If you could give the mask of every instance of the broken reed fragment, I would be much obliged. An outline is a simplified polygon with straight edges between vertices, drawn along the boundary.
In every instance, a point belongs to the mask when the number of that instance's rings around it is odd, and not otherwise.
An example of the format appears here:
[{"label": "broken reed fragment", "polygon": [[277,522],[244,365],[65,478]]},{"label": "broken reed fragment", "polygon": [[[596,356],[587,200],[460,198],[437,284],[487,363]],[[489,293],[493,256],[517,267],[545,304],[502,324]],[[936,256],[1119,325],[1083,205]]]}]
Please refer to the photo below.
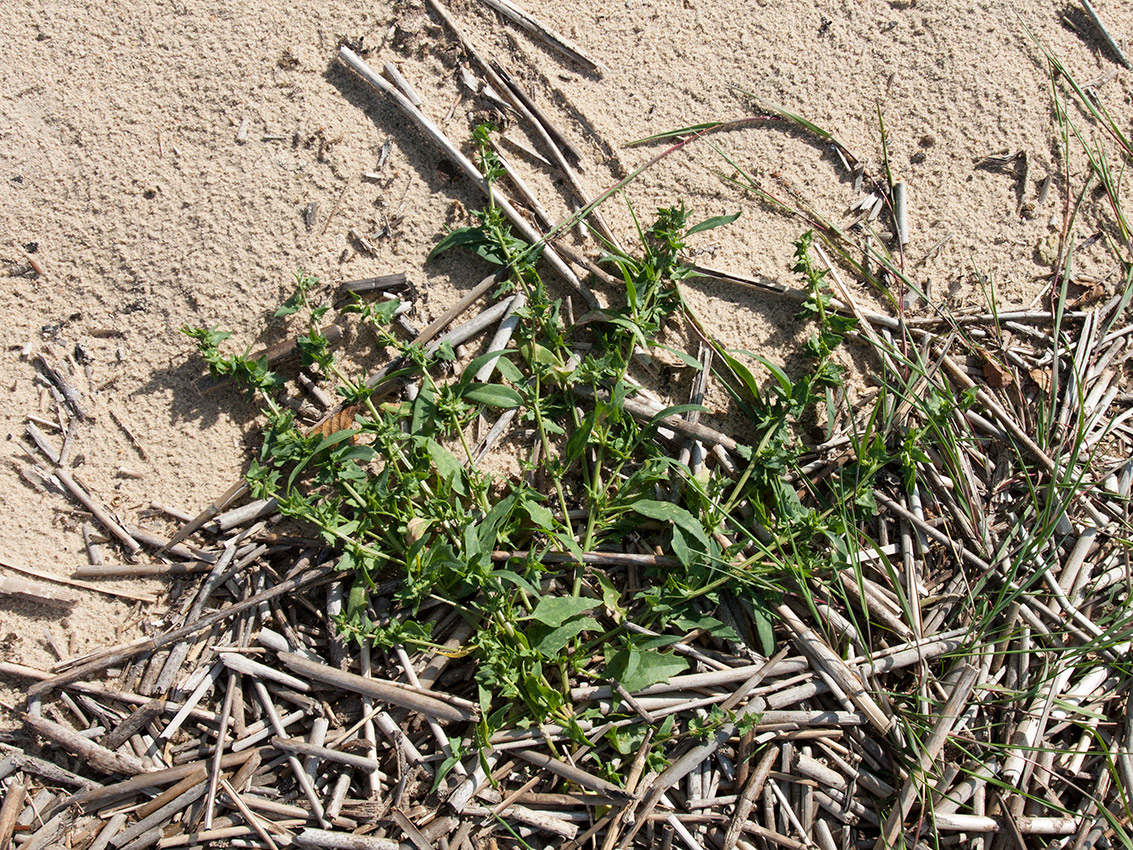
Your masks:
[{"label": "broken reed fragment", "polygon": [[450,722],[474,722],[478,716],[476,712],[401,686],[368,678],[317,663],[292,653],[279,653],[280,661],[293,671],[310,679],[397,706],[419,712],[435,720]]},{"label": "broken reed fragment", "polygon": [[[344,46],[339,48],[339,58],[364,80],[399,106],[409,119],[450,157],[481,192],[488,196],[490,190],[482,174],[447,138],[444,133],[418,110],[398,91],[377,74],[356,54]],[[580,294],[593,309],[599,306],[593,295],[554,251],[547,245],[542,255],[555,269],[558,274]],[[493,200],[504,213],[518,233],[531,245],[542,244],[543,239],[506,199],[496,195]]]}]

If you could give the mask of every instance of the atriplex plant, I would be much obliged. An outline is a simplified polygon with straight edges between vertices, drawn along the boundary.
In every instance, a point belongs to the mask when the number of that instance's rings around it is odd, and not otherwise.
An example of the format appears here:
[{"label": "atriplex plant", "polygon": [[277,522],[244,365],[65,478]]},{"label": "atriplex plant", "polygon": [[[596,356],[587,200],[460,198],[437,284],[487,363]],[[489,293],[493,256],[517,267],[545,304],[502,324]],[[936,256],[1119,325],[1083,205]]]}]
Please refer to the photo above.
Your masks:
[{"label": "atriplex plant", "polygon": [[[810,608],[829,641],[847,654],[873,652],[879,633],[908,640],[939,632],[941,618],[954,618],[967,629],[962,652],[983,664],[975,726],[959,739],[977,765],[1000,755],[1017,759],[1010,706],[1032,703],[1049,683],[1095,653],[1119,668],[1115,653],[1129,627],[1127,596],[1112,588],[1088,638],[1045,625],[1034,640],[1018,619],[1050,576],[1066,534],[1057,530],[1092,482],[1083,396],[1059,424],[1059,368],[1055,365],[1049,403],[1038,413],[1045,429],[1033,450],[1014,436],[975,431],[990,398],[979,385],[949,380],[943,367],[954,341],[987,362],[998,339],[932,305],[948,339],[900,321],[891,339],[859,325],[832,293],[811,231],[798,239],[794,269],[805,288],[805,312],[815,329],[805,346],[807,369],[796,377],[766,358],[725,348],[694,315],[681,290],[689,271],[680,259],[689,235],[733,220],[726,216],[691,226],[683,204],[659,210],[652,226],[638,228],[640,255],[610,249],[602,260],[623,286],[614,305],[567,324],[562,302],[550,292],[537,272],[538,248],[521,242],[490,200],[473,225],[446,235],[433,254],[463,246],[506,273],[497,295],[523,294],[514,349],[459,362],[450,345],[428,350],[402,342],[389,328],[397,302],[349,306],[400,358],[395,378],[420,380],[417,396],[388,400],[340,369],[319,327],[326,309],[311,300],[318,283],[302,274],[283,311],[308,311],[309,331],[299,342],[305,360],[334,378],[344,399],[359,407],[350,428],[305,434],[273,398],[279,382],[264,364],[218,352],[223,333],[191,329],[213,373],[237,376],[264,399],[268,424],[262,449],[247,475],[255,496],[276,498],[285,514],[315,526],[355,581],[338,628],[343,634],[381,646],[431,646],[431,618],[411,616],[440,601],[454,605],[475,629],[462,651],[475,655],[483,743],[500,727],[553,721],[583,738],[579,721],[596,719],[600,706],[576,710],[569,691],[581,681],[614,682],[631,693],[683,671],[687,663],[668,646],[695,629],[770,654],[774,643],[771,612],[783,594]],[[714,350],[717,378],[747,417],[746,444],[732,450],[733,472],[698,473],[667,452],[664,419],[704,409],[684,404],[640,416],[637,358],[657,348],[664,328],[681,323]],[[774,198],[721,151],[733,169],[730,181],[806,221],[849,268],[876,285],[883,273],[912,293],[918,288],[875,238],[868,269],[852,236],[812,209],[793,209]],[[919,764],[919,742],[928,739],[947,673],[935,669],[923,682],[885,696],[895,723],[889,756],[899,772]],[[471,434],[477,416],[512,415],[535,447],[516,477],[495,476],[479,465]],[[881,498],[926,505],[961,547],[909,542],[904,564],[888,553],[877,517]],[[874,399],[866,409],[848,409],[837,348],[858,332],[881,362]],[[613,702],[607,741],[622,756],[635,752],[647,731],[626,703]],[[813,466],[809,428],[822,418],[846,421],[844,451]],[[923,619],[924,583],[941,562],[963,564],[964,554],[989,568],[980,572],[957,569],[932,590],[932,623]],[[642,575],[627,566],[592,566],[596,554],[646,551]],[[1045,663],[1037,673],[1006,649],[1022,634]],[[381,578],[403,580],[391,605],[368,594]],[[501,173],[480,130],[481,170],[492,181]],[[1053,305],[1056,360],[1064,344],[1062,298]],[[1009,512],[989,503],[992,477],[1013,500]],[[779,115],[834,145],[833,136],[782,110]],[[492,384],[474,380],[482,365],[493,361],[501,379]],[[655,730],[654,759],[674,729],[670,719]],[[668,350],[690,369],[702,368],[690,352]],[[1036,468],[1035,452],[1055,455],[1054,469]],[[893,611],[868,598],[881,585]]]},{"label": "atriplex plant", "polygon": [[[679,283],[689,272],[679,259],[688,235],[731,221],[729,216],[690,226],[684,206],[661,209],[653,226],[640,229],[641,257],[612,252],[603,258],[625,282],[625,302],[570,328],[536,270],[537,255],[515,237],[493,204],[477,213],[477,225],[450,233],[433,253],[461,245],[511,272],[498,293],[523,292],[515,350],[476,357],[452,380],[442,376],[457,365],[450,345],[431,355],[398,339],[388,328],[398,302],[348,306],[402,357],[401,377],[421,376],[415,400],[376,401],[364,383],[341,372],[319,327],[326,308],[311,304],[317,281],[304,274],[280,314],[308,310],[309,330],[299,341],[304,361],[335,377],[342,397],[360,406],[352,427],[330,434],[303,434],[292,414],[272,399],[280,379],[261,362],[218,352],[226,333],[188,328],[214,374],[235,376],[262,397],[268,422],[261,450],[247,473],[255,497],[276,497],[283,513],[317,527],[327,545],[340,552],[339,569],[357,574],[339,629],[345,635],[383,645],[430,645],[430,621],[377,612],[368,592],[381,578],[402,577],[395,604],[405,611],[437,598],[460,604],[477,630],[467,649],[477,655],[484,734],[524,718],[572,723],[585,717],[569,710],[568,687],[580,677],[615,680],[631,692],[665,679],[688,666],[665,647],[691,629],[706,629],[723,639],[739,639],[713,612],[723,596],[737,597],[752,612],[764,651],[773,645],[767,603],[793,578],[782,569],[785,552],[794,570],[819,570],[824,547],[804,556],[809,537],[841,537],[845,517],[830,508],[844,498],[867,502],[871,472],[839,477],[833,499],[824,507],[805,507],[784,477],[796,470],[804,445],[796,433],[797,422],[842,379],[832,353],[853,323],[833,311],[822,273],[809,261],[809,234],[798,241],[797,270],[811,292],[806,309],[818,325],[806,348],[814,369],[797,380],[765,360],[776,380],[766,392],[740,357],[710,340],[725,363],[729,386],[753,419],[755,440],[736,452],[744,465],[738,477],[697,476],[663,449],[662,418],[704,408],[681,404],[640,422],[627,412],[625,402],[637,392],[629,376],[636,353],[654,347],[664,324],[686,311]],[[510,479],[488,473],[475,462],[469,427],[478,415],[510,410],[535,435],[538,459],[523,460],[523,477]],[[670,556],[638,586],[631,586],[625,570],[585,568],[583,554],[636,544],[661,545]],[[494,356],[502,381],[478,384],[472,376]],[[666,636],[645,639],[625,628],[626,619]],[[559,570],[545,562],[548,551],[574,562]],[[490,151],[482,145],[486,173],[492,174]],[[526,553],[504,559],[501,550]]]}]

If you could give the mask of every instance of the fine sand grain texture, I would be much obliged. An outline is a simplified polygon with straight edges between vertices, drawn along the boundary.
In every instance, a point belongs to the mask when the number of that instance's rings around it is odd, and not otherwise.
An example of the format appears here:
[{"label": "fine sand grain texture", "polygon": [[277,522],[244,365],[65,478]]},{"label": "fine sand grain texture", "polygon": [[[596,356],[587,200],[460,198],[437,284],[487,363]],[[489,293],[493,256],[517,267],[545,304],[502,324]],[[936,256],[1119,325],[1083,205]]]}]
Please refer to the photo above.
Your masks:
[{"label": "fine sand grain texture", "polygon": [[[0,559],[63,576],[87,561],[77,504],[27,481],[26,417],[54,415],[34,357],[71,358],[91,418],[74,422],[69,471],[121,520],[169,534],[175,526],[145,515],[153,503],[194,514],[239,477],[255,442],[255,416],[236,389],[199,393],[200,368],[179,328],[189,325],[229,328],[238,347],[270,345],[296,330],[272,315],[301,267],[331,286],[348,279],[405,271],[419,295],[413,323],[423,327],[484,275],[485,267],[455,252],[427,265],[424,258],[448,226],[466,223],[479,200],[473,187],[389,105],[378,100],[334,59],[340,41],[365,49],[372,65],[395,61],[423,98],[425,113],[463,144],[486,106],[461,83],[462,53],[421,3],[259,3],[249,9],[198,0],[38,4],[12,0],[0,6],[0,207],[0,297],[3,457],[0,461]],[[993,288],[1000,307],[1031,304],[1044,295],[1051,237],[1062,224],[1066,183],[1055,148],[1048,70],[1028,31],[1062,59],[1079,81],[1096,83],[1120,126],[1129,129],[1131,81],[1082,12],[1041,2],[914,2],[750,3],[743,0],[534,0],[527,9],[601,59],[607,73],[592,76],[478,3],[459,0],[451,12],[485,54],[499,60],[582,151],[581,182],[594,196],[664,148],[625,143],[674,128],[761,114],[752,93],[825,127],[877,174],[881,171],[880,112],[888,135],[890,168],[909,187],[910,237],[904,256],[912,279],[953,305],[982,305]],[[736,224],[695,238],[697,263],[791,284],[792,243],[807,225],[776,212],[727,182],[736,173],[715,147],[772,193],[804,201],[840,223],[859,195],[830,151],[785,126],[766,121],[696,142],[644,174],[624,195],[644,220],[659,206],[685,202],[697,218],[742,211]],[[166,610],[90,593],[69,612],[0,598],[0,658],[45,669],[55,661],[47,628],[67,655],[133,638]],[[773,356],[800,330],[792,306],[721,283],[694,282],[689,300],[722,343]],[[565,217],[577,203],[566,186],[521,153],[509,152],[554,219]],[[623,245],[637,240],[626,201],[615,197],[601,211]],[[1133,37],[1133,10],[1110,1],[1097,7],[1116,37]],[[986,156],[1027,152],[1027,175],[975,165]],[[1103,275],[1109,268],[1100,245],[1079,257],[1081,275]],[[344,351],[363,365],[375,356],[369,339],[347,337]],[[107,586],[163,596],[170,585],[137,579]],[[23,681],[12,677],[0,689],[4,704],[18,705]],[[102,547],[107,562],[122,562],[125,552],[110,542]],[[1035,193],[1048,173],[1054,178],[1044,202]],[[1087,218],[1106,203],[1100,195],[1086,203]],[[12,727],[16,717],[0,711],[0,727]]]}]

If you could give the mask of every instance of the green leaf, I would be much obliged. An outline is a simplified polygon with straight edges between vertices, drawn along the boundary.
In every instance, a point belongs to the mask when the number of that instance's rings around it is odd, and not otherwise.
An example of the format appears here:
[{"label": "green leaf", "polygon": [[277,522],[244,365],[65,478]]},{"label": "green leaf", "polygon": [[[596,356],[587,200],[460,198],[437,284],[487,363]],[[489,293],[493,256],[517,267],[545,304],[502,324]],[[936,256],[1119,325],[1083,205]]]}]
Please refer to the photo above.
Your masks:
[{"label": "green leaf", "polygon": [[453,454],[429,437],[426,442],[426,449],[437,470],[439,477],[457,492],[461,494],[465,493],[461,480],[461,475],[463,471],[463,467]]},{"label": "green leaf", "polygon": [[584,617],[571,620],[560,626],[549,629],[542,625],[536,625],[530,630],[529,637],[532,648],[549,658],[556,656],[574,637],[585,631],[596,631],[600,629],[598,622],[590,617]]},{"label": "green leaf", "polygon": [[504,409],[513,409],[521,406],[523,402],[522,396],[513,388],[498,384],[473,384],[465,389],[462,395],[466,400],[486,406]]},{"label": "green leaf", "polygon": [[760,650],[764,655],[769,657],[774,653],[776,644],[774,635],[772,618],[766,604],[762,598],[757,598],[753,600],[752,620],[755,628],[755,632],[760,644]]},{"label": "green leaf", "polygon": [[436,420],[439,415],[432,390],[426,386],[421,389],[417,398],[413,403],[411,422],[411,433],[425,435],[433,433],[436,428]]},{"label": "green leaf", "polygon": [[302,470],[322,451],[351,438],[360,432],[356,429],[345,429],[324,437],[314,449],[301,461],[293,469],[288,479],[287,488],[290,489]]},{"label": "green leaf", "polygon": [[481,551],[489,551],[495,547],[500,530],[504,524],[510,517],[516,505],[517,498],[514,494],[495,503],[479,525],[475,527]]},{"label": "green leaf", "polygon": [[441,254],[455,247],[462,246],[474,246],[488,242],[487,237],[484,231],[478,227],[465,227],[455,229],[441,239],[428,255],[427,261],[431,261]]},{"label": "green leaf", "polygon": [[650,423],[657,423],[664,419],[675,416],[679,416],[690,412],[711,413],[710,409],[700,404],[685,403],[667,407],[656,414],[650,419]]},{"label": "green leaf", "polygon": [[700,522],[687,510],[669,502],[643,499],[631,504],[630,508],[636,512],[649,518],[664,522],[670,522],[692,536],[707,549],[709,544],[709,539]]},{"label": "green leaf", "polygon": [[562,460],[565,467],[569,467],[572,463],[581,457],[590,438],[598,411],[592,410],[584,416],[578,428],[572,432],[565,447]]},{"label": "green leaf", "polygon": [[[513,384],[520,384],[523,380],[523,375],[519,368],[505,356],[499,359],[496,364],[496,368],[504,379]],[[511,350],[503,353],[510,354]]]},{"label": "green leaf", "polygon": [[533,596],[539,596],[539,591],[530,581],[511,570],[496,570],[491,574],[497,577],[503,581],[509,582],[522,589]]},{"label": "green leaf", "polygon": [[620,604],[621,594],[615,587],[610,579],[603,572],[597,572],[596,576],[602,591],[602,599],[603,603],[616,621],[620,623],[625,617],[626,610]]},{"label": "green leaf", "polygon": [[534,524],[538,527],[546,531],[553,531],[555,524],[552,512],[546,507],[531,499],[525,499],[523,506]]},{"label": "green leaf", "polygon": [[[513,349],[486,352],[473,359],[464,370],[457,386],[461,390],[473,384],[475,375],[486,364],[493,361],[500,361],[509,356],[517,352]],[[499,368],[499,362],[496,367]]]},{"label": "green leaf", "polygon": [[701,369],[702,363],[694,357],[687,353],[679,350],[656,342],[653,347],[664,350],[675,356],[685,365],[698,371]]},{"label": "green leaf", "polygon": [[693,563],[696,557],[697,553],[689,544],[684,534],[679,526],[674,526],[672,532],[672,548],[673,552],[684,567],[690,567]]},{"label": "green leaf", "polygon": [[543,597],[530,616],[534,620],[556,628],[574,617],[584,612],[592,610],[596,604],[596,600],[577,597]]},{"label": "green leaf", "polygon": [[611,655],[607,655],[607,675],[617,681],[630,693],[638,692],[655,684],[666,682],[672,677],[687,670],[687,663],[677,656],[648,650],[642,650],[631,646],[619,650]]},{"label": "green leaf", "polygon": [[613,324],[623,328],[629,331],[633,339],[635,344],[646,350],[648,350],[650,344],[637,324],[628,319],[618,316],[609,316],[608,321]]},{"label": "green leaf", "polygon": [[760,384],[751,371],[742,363],[721,347],[715,346],[716,352],[736,376],[743,383],[750,393],[753,399],[758,399],[760,395]]},{"label": "green leaf", "polygon": [[783,390],[784,394],[789,398],[793,391],[793,383],[789,377],[783,369],[763,356],[755,355],[758,360],[765,366],[772,375]]},{"label": "green leaf", "polygon": [[737,212],[736,214],[728,215],[723,215],[709,218],[692,227],[685,232],[686,237],[696,233],[710,230],[718,227],[730,224],[739,218],[741,213]]},{"label": "green leaf", "polygon": [[701,629],[705,630],[717,639],[739,641],[739,636],[733,628],[725,624],[717,618],[706,614],[698,614],[694,615],[687,611],[679,613],[671,619],[670,623],[685,632]]},{"label": "green leaf", "polygon": [[302,304],[302,292],[296,291],[275,311],[274,316],[276,318],[284,317],[298,312]]}]

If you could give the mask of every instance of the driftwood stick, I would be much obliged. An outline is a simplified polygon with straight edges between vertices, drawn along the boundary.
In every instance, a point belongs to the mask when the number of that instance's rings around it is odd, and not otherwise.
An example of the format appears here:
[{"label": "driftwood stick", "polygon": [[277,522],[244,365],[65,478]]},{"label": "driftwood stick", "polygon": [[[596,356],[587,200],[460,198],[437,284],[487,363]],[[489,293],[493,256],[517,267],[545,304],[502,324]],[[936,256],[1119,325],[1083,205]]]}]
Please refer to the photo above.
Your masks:
[{"label": "driftwood stick", "polygon": [[513,755],[550,772],[579,786],[595,792],[615,801],[628,801],[633,796],[609,781],[593,775],[571,764],[534,750],[516,750]]},{"label": "driftwood stick", "polygon": [[[367,748],[366,753],[368,757],[375,761],[375,767],[365,772],[371,795],[376,798],[381,794],[381,786],[383,777],[377,768],[376,760],[377,756],[377,737],[376,728],[372,718],[373,710],[373,699],[369,696],[363,695],[361,700],[363,715],[360,726],[362,736]],[[364,641],[360,647],[359,667],[361,676],[365,679],[371,679],[373,674],[372,667],[372,647],[370,641]],[[435,732],[439,729],[434,720],[431,725]]]},{"label": "driftwood stick", "polygon": [[14,597],[52,608],[68,608],[80,601],[82,597],[78,594],[68,590],[54,587],[50,585],[13,576],[0,575],[0,595]]},{"label": "driftwood stick", "polygon": [[510,0],[484,0],[485,3],[527,31],[545,40],[551,47],[582,65],[589,71],[599,76],[605,74],[607,70],[603,64],[590,57],[566,37],[543,24]]},{"label": "driftwood stick", "polygon": [[295,839],[300,845],[331,850],[397,850],[400,846],[399,842],[391,839],[365,835],[358,835],[313,828],[306,828]]},{"label": "driftwood stick", "polygon": [[[198,761],[174,767],[139,775],[112,785],[102,786],[76,793],[65,801],[69,805],[97,809],[110,803],[138,793],[148,788],[155,788],[177,783],[198,772],[202,781],[207,771],[207,762]],[[228,754],[222,761],[225,768],[242,764],[254,755],[263,756],[260,750],[250,750],[245,752]]]},{"label": "driftwood stick", "polygon": [[43,850],[54,845],[73,822],[73,815],[65,810],[58,812],[52,816],[36,831],[26,843],[22,845],[23,850]]},{"label": "driftwood stick", "polygon": [[[340,578],[332,568],[321,567],[300,574],[269,589],[202,618],[195,623],[182,627],[157,638],[147,638],[99,654],[86,662],[63,673],[33,685],[28,690],[28,696],[41,696],[58,688],[84,679],[114,664],[122,662],[147,650],[156,650],[186,639],[238,614],[278,597]],[[393,582],[388,588],[375,592],[388,592],[397,587],[399,583]]]},{"label": "driftwood stick", "polygon": [[305,693],[310,690],[310,686],[302,680],[235,652],[220,652],[219,656],[222,663],[232,671],[260,680],[264,680],[274,682],[288,688]]},{"label": "driftwood stick", "polygon": [[282,751],[342,764],[371,773],[379,772],[380,766],[379,762],[372,758],[309,743],[300,739],[277,736],[272,738],[272,746]]},{"label": "driftwood stick", "polygon": [[494,62],[493,67],[505,84],[512,95],[520,100],[523,106],[531,115],[553,143],[561,152],[567,155],[577,164],[581,163],[582,157],[580,152],[570,141],[549,119],[527,93],[523,89],[498,62]]},{"label": "driftwood stick", "polygon": [[[687,437],[713,445],[720,445],[730,451],[735,451],[739,444],[729,436],[699,423],[692,423],[680,416],[668,416],[657,421],[665,426]],[[625,399],[624,404],[625,411],[640,421],[648,422],[654,420],[662,411],[635,399]],[[589,387],[574,387],[574,395],[579,398],[592,401],[595,393]]]},{"label": "driftwood stick", "polygon": [[0,742],[0,753],[5,763],[15,770],[19,770],[42,778],[53,784],[88,790],[102,788],[100,783],[73,773],[46,760],[28,754],[16,747]]},{"label": "driftwood stick", "polygon": [[102,525],[108,531],[119,540],[131,555],[138,553],[142,547],[104,508],[96,503],[91,497],[71,476],[68,472],[61,467],[57,467],[53,472],[55,476],[71,493]]},{"label": "driftwood stick", "polygon": [[[540,227],[546,231],[554,228],[554,221],[538,199],[528,184],[521,178],[514,165],[502,151],[502,146],[490,137],[489,142],[495,152],[501,166],[507,174],[508,179],[518,194],[519,198],[533,213]],[[574,262],[562,248],[561,242],[555,240],[556,248],[565,259]]]},{"label": "driftwood stick", "polygon": [[233,485],[205,508],[194,519],[179,530],[161,547],[162,551],[168,551],[194,533],[215,517],[228,505],[248,492],[248,483],[242,479]]},{"label": "driftwood stick", "polygon": [[54,466],[59,466],[61,458],[59,453],[51,444],[47,437],[36,425],[29,421],[25,425],[26,432],[39,450],[50,462]]},{"label": "driftwood stick", "polygon": [[[959,814],[943,814],[932,817],[932,825],[936,830],[950,832],[1000,833],[1009,831],[1009,819],[1005,817],[995,817]],[[1022,816],[1012,819],[1022,835],[1073,835],[1081,825],[1079,819],[1068,817],[1047,817]]]},{"label": "driftwood stick", "polygon": [[248,825],[252,827],[260,837],[268,846],[270,850],[278,850],[277,846],[264,827],[259,818],[251,810],[239,794],[226,779],[222,779],[221,784],[228,796],[244,818]]},{"label": "driftwood stick", "polygon": [[[569,553],[547,552],[540,556],[540,561],[545,564],[571,564],[580,563],[603,566],[625,566],[632,565],[644,567],[676,568],[681,565],[678,559],[664,556],[647,555],[634,553],[602,552],[584,552],[580,557]],[[516,559],[524,560],[530,556],[530,552],[526,550],[497,550],[492,553],[492,560],[498,563]]]},{"label": "driftwood stick", "polygon": [[209,563],[214,563],[219,554],[215,551],[193,548],[180,544],[170,544],[170,541],[148,529],[133,525],[125,525],[127,531],[137,540],[144,545],[158,550],[160,554],[177,558],[186,561],[197,560]]},{"label": "driftwood stick", "polygon": [[756,800],[760,795],[773,765],[779,754],[778,748],[770,747],[751,775],[739,796],[736,803],[732,819],[724,838],[723,850],[733,850],[744,829]]},{"label": "driftwood stick", "polygon": [[787,605],[781,604],[775,610],[791,633],[791,637],[800,649],[835,682],[857,709],[867,716],[878,731],[885,735],[893,724],[893,719],[885,714],[866,690],[859,677],[825,642],[819,635],[803,623]]},{"label": "driftwood stick", "polygon": [[194,560],[185,562],[162,564],[115,564],[83,565],[76,568],[70,575],[74,579],[158,576],[168,577],[193,574],[211,570],[212,563]]},{"label": "driftwood stick", "polygon": [[16,825],[17,818],[23,810],[26,796],[26,786],[20,782],[13,781],[8,786],[4,794],[4,799],[0,807],[0,850],[7,850]]},{"label": "driftwood stick", "polygon": [[[392,100],[417,127],[421,130],[453,160],[480,191],[487,195],[491,191],[483,176],[472,162],[448,140],[444,133],[416,108],[404,95],[371,69],[364,61],[348,48],[344,46],[339,48],[339,58],[365,81]],[[600,306],[592,293],[550,246],[545,246],[543,256],[560,276],[580,294],[591,308],[596,309]],[[544,240],[505,198],[493,195],[495,201],[522,237],[531,244],[541,244]]]},{"label": "driftwood stick", "polygon": [[0,566],[21,573],[52,583],[89,591],[117,598],[129,599],[137,602],[154,603],[158,601],[157,596],[126,591],[111,590],[92,583],[74,580],[52,574],[45,571],[17,564],[0,558]]},{"label": "driftwood stick", "polygon": [[289,668],[299,674],[325,684],[418,712],[437,720],[452,722],[474,722],[477,718],[476,712],[406,688],[361,676],[316,663],[292,653],[279,653],[280,660]]},{"label": "driftwood stick", "polygon": [[228,735],[228,729],[235,695],[240,685],[239,674],[230,669],[227,678],[225,695],[220,714],[220,724],[217,732],[216,743],[212,757],[204,814],[203,823],[205,829],[212,828],[216,797],[218,784],[221,778],[221,764]]},{"label": "driftwood stick", "polygon": [[[521,293],[517,293],[510,301],[499,327],[489,343],[487,352],[500,352],[501,356],[506,349],[514,331],[518,324],[518,318],[514,313],[526,305],[526,297]],[[475,380],[482,382],[489,381],[499,358],[497,356],[485,363],[476,373]]]},{"label": "driftwood stick", "polygon": [[35,732],[89,763],[95,768],[106,774],[122,774],[131,776],[148,772],[149,768],[140,760],[132,756],[121,755],[97,744],[65,726],[43,717],[30,714],[22,714],[25,724]]},{"label": "driftwood stick", "polygon": [[116,848],[120,848],[152,829],[161,826],[170,820],[173,815],[199,800],[206,793],[207,787],[204,783],[200,783],[188,789],[161,807],[153,811],[111,839],[109,844]]},{"label": "driftwood stick", "polygon": [[92,422],[96,418],[82,399],[80,392],[67,380],[62,371],[52,364],[43,353],[38,353],[36,359],[46,376],[61,392],[68,405],[78,417]]},{"label": "driftwood stick", "polygon": [[497,321],[504,317],[509,311],[516,296],[501,300],[461,325],[452,329],[427,346],[426,353],[430,357],[434,356],[443,344],[448,343],[455,347],[480,334]]},{"label": "driftwood stick", "polygon": [[[299,759],[294,755],[289,754],[287,760],[295,777],[312,807],[313,812],[322,826],[329,826],[320,800]],[[262,706],[278,738],[286,738],[285,732],[278,715],[265,686],[260,681],[253,681],[253,685]]]},{"label": "driftwood stick", "polygon": [[143,730],[147,725],[165,712],[167,707],[166,701],[159,699],[153,699],[136,709],[115,729],[102,738],[99,743],[109,750],[116,750],[133,736]]},{"label": "driftwood stick", "polygon": [[405,272],[391,274],[342,282],[338,288],[336,296],[336,305],[340,306],[345,303],[349,303],[352,296],[360,296],[375,292],[384,292],[390,289],[402,288],[408,286],[408,278]]},{"label": "driftwood stick", "polygon": [[205,776],[205,769],[201,767],[135,810],[133,815],[140,819],[146,818],[186,792],[200,785]]},{"label": "driftwood stick", "polygon": [[928,782],[928,772],[935,761],[964,709],[978,681],[980,669],[964,663],[954,687],[944,706],[929,738],[922,748],[917,768],[911,772],[900,793],[875,847],[880,850],[893,846],[916,799]]},{"label": "driftwood stick", "polygon": [[227,531],[252,523],[262,518],[269,516],[278,510],[278,501],[274,499],[259,499],[233,509],[225,511],[206,524],[206,530],[214,534],[222,534]]},{"label": "driftwood stick", "polygon": [[120,812],[111,816],[107,821],[87,850],[105,850],[109,845],[109,841],[121,830],[128,820],[127,813]]}]

